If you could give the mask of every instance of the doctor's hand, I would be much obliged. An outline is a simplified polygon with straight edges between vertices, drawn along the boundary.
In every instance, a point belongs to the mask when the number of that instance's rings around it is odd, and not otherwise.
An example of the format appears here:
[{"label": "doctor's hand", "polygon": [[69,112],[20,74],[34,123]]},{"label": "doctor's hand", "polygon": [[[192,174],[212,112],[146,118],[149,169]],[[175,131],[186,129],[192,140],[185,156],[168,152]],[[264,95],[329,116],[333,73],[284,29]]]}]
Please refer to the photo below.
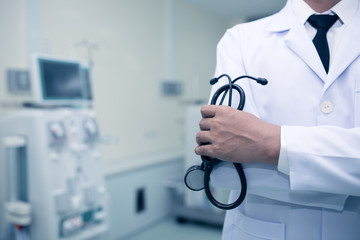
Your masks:
[{"label": "doctor's hand", "polygon": [[216,158],[222,160],[240,163],[251,163],[260,162],[269,163],[277,165],[280,149],[280,126],[268,123],[258,118],[253,115],[227,106],[210,105],[206,105],[201,108],[202,119],[199,124],[201,130],[197,133],[196,138],[198,145],[195,149],[196,155],[203,155]]}]

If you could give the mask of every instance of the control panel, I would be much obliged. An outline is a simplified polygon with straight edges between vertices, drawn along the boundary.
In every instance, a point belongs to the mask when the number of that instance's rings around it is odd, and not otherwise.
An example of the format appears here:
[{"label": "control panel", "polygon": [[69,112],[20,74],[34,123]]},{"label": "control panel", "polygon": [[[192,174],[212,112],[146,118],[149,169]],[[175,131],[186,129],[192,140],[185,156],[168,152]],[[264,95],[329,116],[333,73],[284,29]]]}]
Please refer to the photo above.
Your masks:
[{"label": "control panel", "polygon": [[[3,233],[8,229],[20,230],[11,225],[15,222],[26,220],[26,227],[21,229],[28,239],[76,240],[99,240],[106,239],[108,227],[107,214],[108,199],[102,169],[101,155],[99,150],[100,134],[95,114],[92,110],[86,109],[59,108],[27,109],[9,114],[0,121],[0,139],[15,139],[4,148],[3,141],[0,141],[0,148],[1,158],[8,159],[0,162],[0,206],[10,201],[12,206],[7,209],[16,209],[16,211],[9,211],[12,215],[0,214],[0,239],[4,238]],[[32,210],[24,212],[24,207],[19,207],[22,202]]]},{"label": "control panel", "polygon": [[48,127],[50,138],[50,143],[54,144],[59,143],[65,141],[66,137],[66,133],[65,128],[63,122],[59,121],[53,121],[48,123]]},{"label": "control panel", "polygon": [[101,176],[98,171],[101,168],[100,163],[100,153],[98,149],[99,139],[100,135],[95,116],[92,112],[74,111],[64,111],[62,115],[47,120],[48,142],[49,142],[48,153],[51,169],[52,167],[52,183],[53,201],[59,225],[59,236],[63,237],[72,236],[86,229],[102,223],[105,219],[106,214],[103,206],[106,193]]}]

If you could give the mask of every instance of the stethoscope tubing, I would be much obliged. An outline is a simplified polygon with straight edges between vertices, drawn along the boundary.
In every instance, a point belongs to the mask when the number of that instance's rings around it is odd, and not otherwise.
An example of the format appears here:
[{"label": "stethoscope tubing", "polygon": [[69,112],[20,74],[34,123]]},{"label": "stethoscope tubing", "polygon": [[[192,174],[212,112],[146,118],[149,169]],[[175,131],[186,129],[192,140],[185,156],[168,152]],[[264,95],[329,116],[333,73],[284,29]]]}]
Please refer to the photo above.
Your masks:
[{"label": "stethoscope tubing", "polygon": [[[241,164],[237,163],[233,163],[234,166],[239,176],[241,184],[241,191],[239,196],[233,203],[225,204],[217,201],[211,192],[210,183],[210,176],[212,172],[215,165],[222,161],[217,159],[207,160],[207,156],[202,156],[202,160],[204,164],[204,189],[207,197],[212,204],[217,207],[221,209],[228,210],[238,207],[242,203],[245,198],[247,191],[246,177],[242,168]],[[232,81],[228,75],[223,74],[216,79],[219,79],[225,76],[229,79],[229,84],[226,84],[220,87],[214,94],[211,100],[210,104],[216,106],[218,98],[222,95],[219,105],[222,105],[228,92],[229,93],[228,106],[232,107],[231,106],[232,94],[233,90],[237,91],[240,97],[239,104],[237,108],[239,110],[243,110],[245,103],[245,99],[246,101],[244,90],[238,85],[234,84],[234,82],[241,78],[237,78]]]},{"label": "stethoscope tubing", "polygon": [[[206,195],[210,202],[215,206],[221,209],[228,210],[233,209],[239,206],[244,200],[246,196],[247,190],[247,184],[246,177],[241,164],[239,163],[233,163],[234,166],[238,174],[241,185],[240,195],[238,197],[234,202],[226,204],[217,201],[211,191],[210,184],[210,176],[215,166],[223,161],[218,159],[205,156],[201,156],[202,162],[201,167],[199,166],[194,166],[189,168],[185,176],[185,183],[188,188],[195,191],[199,191],[204,189]],[[258,83],[262,85],[266,85],[268,81],[264,78],[256,78],[248,75],[244,75],[231,80],[230,76],[226,74],[223,74],[218,77],[210,80],[210,84],[213,85],[218,82],[218,80],[225,76],[228,79],[229,83],[222,86],[216,90],[211,100],[210,105],[222,105],[228,93],[229,93],[228,100],[228,106],[232,107],[232,96],[233,90],[237,91],[240,97],[239,101],[238,110],[242,111],[244,107],[246,98],[245,97],[245,92],[239,85],[235,84],[236,81],[243,78],[248,78],[254,80]],[[196,168],[196,170],[202,169],[204,172],[204,182],[203,187],[195,189],[190,186],[189,185],[186,180],[190,172]],[[217,104],[218,99],[222,95],[219,103]]]},{"label": "stethoscope tubing", "polygon": [[[233,163],[238,174],[240,178],[241,186],[241,191],[239,196],[233,203],[225,204],[218,201],[215,198],[211,192],[210,183],[210,176],[213,170],[213,166],[217,164],[219,163],[215,164],[205,164],[205,168],[204,173],[205,171],[204,180],[204,190],[207,197],[210,202],[215,206],[221,209],[226,210],[230,210],[239,206],[244,200],[246,196],[247,190],[247,184],[245,175],[243,170],[240,163]],[[215,161],[219,161],[220,163],[220,160],[213,160]]]}]

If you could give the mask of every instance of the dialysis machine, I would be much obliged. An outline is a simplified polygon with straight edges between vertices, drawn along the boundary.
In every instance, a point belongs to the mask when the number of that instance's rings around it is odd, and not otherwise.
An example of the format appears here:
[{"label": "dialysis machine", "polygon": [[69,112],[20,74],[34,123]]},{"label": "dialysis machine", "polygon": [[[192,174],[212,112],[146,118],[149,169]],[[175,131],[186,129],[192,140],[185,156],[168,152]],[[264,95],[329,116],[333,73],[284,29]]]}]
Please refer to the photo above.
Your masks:
[{"label": "dialysis machine", "polygon": [[92,98],[90,85],[89,68],[80,61],[67,60],[42,56],[34,56],[32,60],[32,88],[34,95],[34,102],[25,104],[23,108],[7,114],[0,122],[0,239],[10,240],[14,239],[49,240],[107,239],[108,222],[107,217],[107,193],[101,168],[100,153],[98,148],[99,140],[99,131],[94,112],[90,108],[81,107],[91,102]]}]

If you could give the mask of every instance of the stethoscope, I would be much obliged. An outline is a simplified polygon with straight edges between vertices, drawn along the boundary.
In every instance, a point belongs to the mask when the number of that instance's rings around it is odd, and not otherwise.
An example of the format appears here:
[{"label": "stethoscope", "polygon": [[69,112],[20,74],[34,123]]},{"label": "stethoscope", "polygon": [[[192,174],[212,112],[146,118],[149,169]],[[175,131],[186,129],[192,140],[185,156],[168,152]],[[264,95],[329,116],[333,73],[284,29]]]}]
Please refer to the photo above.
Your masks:
[{"label": "stethoscope", "polygon": [[[238,207],[242,203],[245,198],[247,190],[247,186],[246,179],[242,166],[238,163],[233,163],[234,166],[238,174],[241,185],[241,191],[239,196],[234,202],[226,204],[220,202],[216,200],[211,191],[210,186],[210,176],[215,166],[223,161],[218,159],[206,156],[201,156],[202,162],[200,166],[196,165],[189,168],[186,173],[184,179],[185,185],[191,190],[196,191],[205,190],[205,193],[210,202],[215,206],[221,209],[228,210]],[[262,85],[265,85],[269,82],[264,78],[256,78],[251,76],[245,75],[238,77],[231,81],[230,75],[224,74],[210,80],[210,84],[213,85],[217,83],[221,78],[225,77],[228,79],[229,83],[220,87],[214,94],[211,100],[210,104],[215,106],[219,97],[222,96],[219,105],[222,105],[228,92],[229,93],[228,106],[231,106],[232,96],[233,89],[237,91],[240,97],[240,100],[237,109],[242,111],[244,107],[245,103],[245,94],[243,89],[238,85],[234,83],[243,78],[247,78],[253,80]]]}]

